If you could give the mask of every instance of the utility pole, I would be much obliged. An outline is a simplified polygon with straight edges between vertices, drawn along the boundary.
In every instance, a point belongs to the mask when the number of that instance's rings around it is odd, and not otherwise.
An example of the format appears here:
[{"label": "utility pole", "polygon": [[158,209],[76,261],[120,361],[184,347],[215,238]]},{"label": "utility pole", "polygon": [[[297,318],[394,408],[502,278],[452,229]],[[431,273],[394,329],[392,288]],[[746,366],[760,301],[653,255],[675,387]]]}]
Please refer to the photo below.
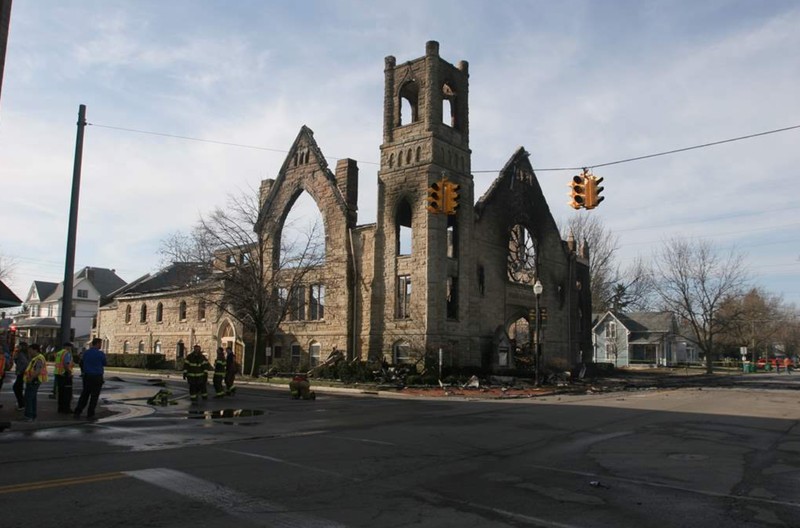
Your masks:
[{"label": "utility pole", "polygon": [[74,269],[80,183],[84,130],[86,125],[86,106],[81,104],[79,108],[72,186],[67,242],[62,298],[61,325],[61,342],[56,345],[60,345],[71,340],[71,322]]}]

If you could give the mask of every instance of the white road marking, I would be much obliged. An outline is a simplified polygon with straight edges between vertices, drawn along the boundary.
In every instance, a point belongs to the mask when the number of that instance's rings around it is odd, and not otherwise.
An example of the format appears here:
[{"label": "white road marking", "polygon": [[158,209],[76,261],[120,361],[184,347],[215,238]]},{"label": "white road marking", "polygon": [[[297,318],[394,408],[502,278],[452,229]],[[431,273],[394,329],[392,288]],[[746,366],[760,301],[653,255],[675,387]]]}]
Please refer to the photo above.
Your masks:
[{"label": "white road marking", "polygon": [[179,471],[165,468],[154,468],[142,470],[123,472],[137,479],[187,497],[193,500],[209,504],[230,515],[250,521],[259,526],[266,526],[278,528],[344,528],[345,525],[335,522],[289,511],[277,504],[233,490]]},{"label": "white road marking", "polygon": [[217,450],[230,453],[266,460],[299,468],[309,471],[330,475],[335,477],[349,480],[355,482],[361,482],[362,479],[355,478],[344,475],[340,473],[324,470],[316,467],[304,465],[273,457],[265,455],[261,455],[247,452],[220,448],[216,448]]}]

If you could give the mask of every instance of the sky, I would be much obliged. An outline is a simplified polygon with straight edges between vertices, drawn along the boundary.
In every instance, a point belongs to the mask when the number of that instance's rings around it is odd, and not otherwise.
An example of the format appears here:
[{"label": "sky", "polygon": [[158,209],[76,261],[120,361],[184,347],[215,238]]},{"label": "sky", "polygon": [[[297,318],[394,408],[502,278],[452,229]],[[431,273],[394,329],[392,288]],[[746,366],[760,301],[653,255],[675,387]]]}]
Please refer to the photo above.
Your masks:
[{"label": "sky", "polygon": [[[0,105],[0,254],[17,262],[9,286],[23,299],[33,280],[62,281],[79,104],[87,105],[75,270],[88,266],[112,268],[127,282],[159,268],[159,243],[172,232],[189,230],[201,214],[224,204],[229,195],[258,188],[260,180],[275,177],[302,125],[310,127],[331,168],[343,156],[359,160],[359,224],[375,222],[379,148],[382,138],[384,58],[392,54],[400,63],[423,56],[427,40],[439,41],[441,57],[451,63],[470,62],[470,139],[476,198],[481,196],[497,176],[497,172],[521,145],[528,151],[554,218],[562,226],[575,214],[595,214],[619,240],[619,259],[622,266],[640,256],[649,260],[668,238],[707,239],[721,250],[742,253],[754,284],[800,307],[800,228],[797,180],[800,163],[800,129],[645,160],[597,167],[606,163],[800,125],[800,4],[796,0],[552,1],[491,0],[385,1],[143,0],[14,0]],[[560,167],[590,167],[603,181],[605,200],[595,211],[576,213],[567,204],[568,181],[580,171],[549,171]]]}]

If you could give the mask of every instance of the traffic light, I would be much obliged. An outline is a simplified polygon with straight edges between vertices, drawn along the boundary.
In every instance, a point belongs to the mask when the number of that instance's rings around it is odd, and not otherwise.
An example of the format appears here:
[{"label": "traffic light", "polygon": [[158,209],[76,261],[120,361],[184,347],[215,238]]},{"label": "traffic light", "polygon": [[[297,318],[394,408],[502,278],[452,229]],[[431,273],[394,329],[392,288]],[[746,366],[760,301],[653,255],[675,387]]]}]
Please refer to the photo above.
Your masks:
[{"label": "traffic light", "polygon": [[571,188],[569,195],[571,198],[569,205],[576,210],[580,209],[586,205],[587,190],[586,189],[586,176],[575,175],[570,183],[568,184]]},{"label": "traffic light", "polygon": [[540,325],[543,327],[547,325],[548,317],[547,308],[545,307],[540,307],[539,318]]},{"label": "traffic light", "polygon": [[427,200],[428,204],[427,209],[430,213],[439,214],[444,212],[444,204],[443,197],[444,199],[443,185],[443,181],[436,181],[429,186]]},{"label": "traffic light", "polygon": [[443,210],[446,215],[454,215],[457,213],[459,194],[460,185],[454,183],[443,179],[444,195],[444,206]]},{"label": "traffic light", "polygon": [[598,185],[603,181],[603,178],[598,178],[593,175],[589,175],[585,177],[586,181],[585,190],[586,195],[585,208],[588,209],[592,209],[598,206],[604,199],[604,197],[600,196],[600,192],[605,188]]}]

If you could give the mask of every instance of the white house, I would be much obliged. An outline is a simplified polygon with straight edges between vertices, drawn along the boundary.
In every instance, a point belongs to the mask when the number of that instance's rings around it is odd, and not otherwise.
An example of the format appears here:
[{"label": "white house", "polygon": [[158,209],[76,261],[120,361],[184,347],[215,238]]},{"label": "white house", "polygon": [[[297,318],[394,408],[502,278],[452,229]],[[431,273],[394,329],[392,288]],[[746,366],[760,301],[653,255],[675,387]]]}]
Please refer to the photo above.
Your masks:
[{"label": "white house", "polygon": [[[34,281],[29,290],[24,303],[26,310],[15,316],[15,323],[19,332],[19,338],[30,343],[38,343],[45,347],[50,345],[59,346],[63,295],[63,283],[56,283],[41,281]],[[74,275],[72,298],[71,331],[70,340],[81,344],[89,339],[98,309],[99,301],[125,285],[125,281],[115,274],[115,270],[91,267],[84,267]]]}]

